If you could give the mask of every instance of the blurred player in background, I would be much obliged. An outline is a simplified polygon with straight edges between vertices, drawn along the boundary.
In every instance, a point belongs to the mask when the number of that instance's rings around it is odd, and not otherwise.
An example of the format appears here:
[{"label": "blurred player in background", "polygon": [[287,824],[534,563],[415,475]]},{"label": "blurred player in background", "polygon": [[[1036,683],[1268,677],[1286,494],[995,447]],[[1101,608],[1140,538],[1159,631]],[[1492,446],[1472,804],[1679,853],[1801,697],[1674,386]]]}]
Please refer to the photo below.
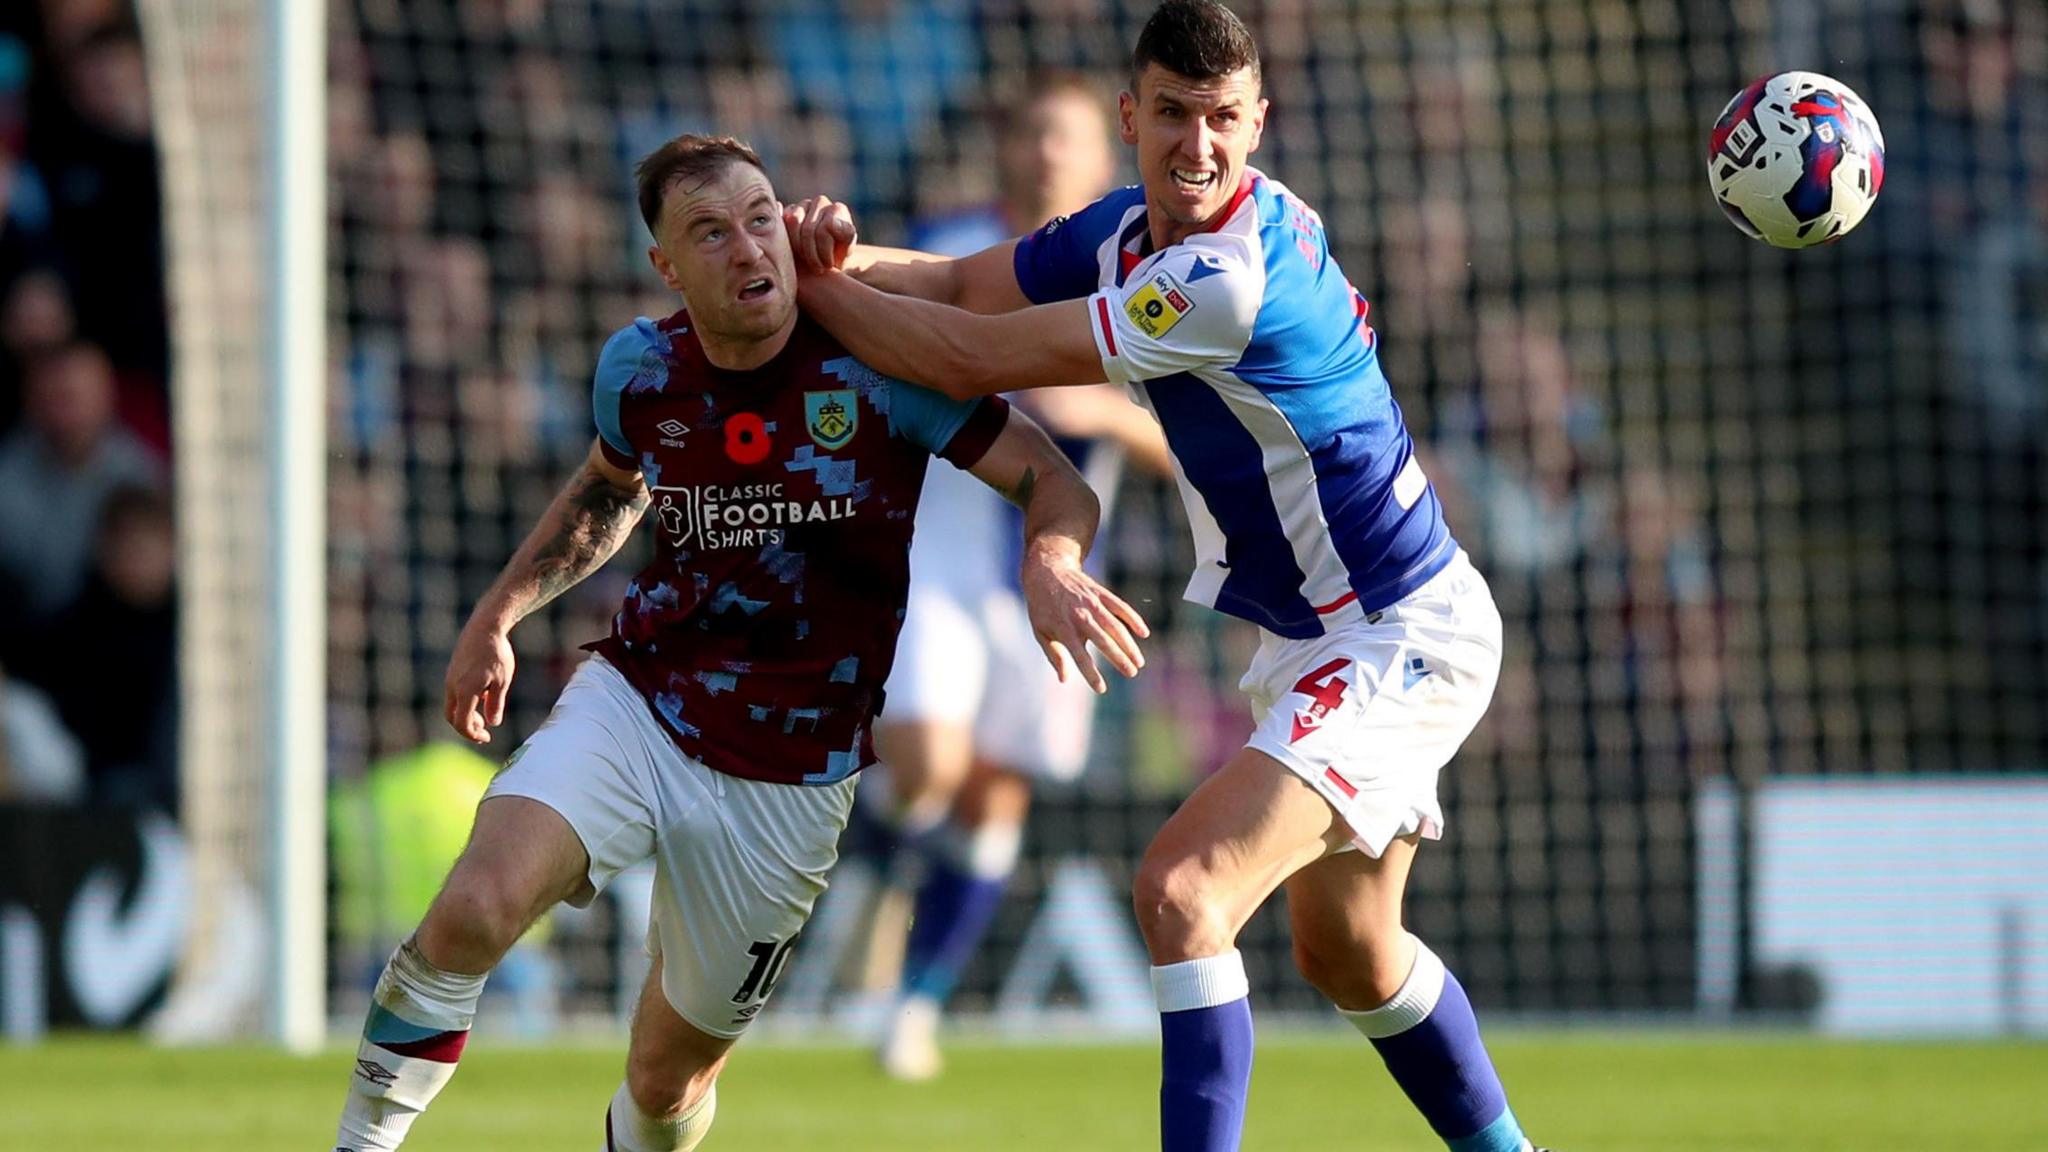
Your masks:
[{"label": "blurred player in background", "polygon": [[[1502,624],[1486,584],[1453,539],[1380,368],[1366,303],[1333,261],[1319,217],[1283,187],[1247,165],[1266,121],[1257,48],[1242,22],[1214,0],[1166,0],[1149,19],[1133,53],[1131,89],[1120,98],[1120,135],[1135,148],[1142,181],[1027,237],[957,261],[857,251],[852,266],[892,296],[835,271],[806,276],[799,292],[809,313],[878,367],[962,396],[1108,380],[1129,385],[1165,427],[1198,552],[1188,597],[1261,626],[1263,643],[1241,683],[1260,719],[1249,744],[1193,792],[1155,837],[1138,869],[1134,897],[1162,1020],[1161,1140],[1166,1152],[1223,1152],[1239,1147],[1254,1046],[1247,980],[1234,940],[1255,909],[1284,884],[1297,966],[1377,1048],[1395,1079],[1441,1138],[1457,1152],[1528,1152],[1461,985],[1402,924],[1402,896],[1419,839],[1442,834],[1437,776],[1484,713],[1500,671]],[[797,252],[808,268],[832,268],[853,231],[844,209],[814,199],[792,213]]]},{"label": "blurred player in background", "polygon": [[[884,769],[867,786],[864,802],[881,792],[886,881],[870,935],[870,967],[898,967],[899,999],[879,1054],[885,1071],[902,1080],[927,1080],[941,1070],[936,1030],[943,1006],[995,916],[1019,855],[1033,780],[1072,781],[1085,766],[1095,697],[1081,682],[1062,682],[1043,664],[1019,588],[1016,510],[986,486],[950,468],[929,472],[919,507],[910,600],[875,739]],[[1001,204],[928,222],[912,229],[915,248],[962,257],[1086,206],[1110,188],[1116,167],[1107,104],[1084,76],[1055,72],[1035,78],[1020,99],[1002,108],[996,125]],[[1019,402],[1050,431],[1088,479],[1106,510],[1112,506],[1126,454],[1162,474],[1169,468],[1158,424],[1110,385],[1103,385],[1024,395]],[[907,946],[900,927],[912,884],[917,887]]]},{"label": "blurred player in background", "polygon": [[515,663],[508,633],[517,622],[601,566],[650,508],[656,547],[605,638],[567,684],[550,718],[512,757],[479,806],[470,842],[414,935],[398,948],[379,980],[338,1130],[337,1150],[393,1149],[454,1071],[487,973],[534,920],[559,900],[584,905],[622,868],[655,859],[654,962],[633,1020],[626,1074],[605,1115],[607,1152],[673,1152],[698,1146],[715,1116],[715,1081],[731,1046],[767,1001],[833,864],[858,772],[872,761],[870,732],[907,594],[912,520],[929,456],[936,453],[1003,491],[1025,511],[1024,596],[1048,656],[1102,688],[1088,641],[1125,675],[1136,672],[1142,621],[1082,570],[1100,510],[1084,481],[1042,431],[999,398],[959,403],[876,374],[797,312],[793,263],[781,208],[756,154],[732,138],[678,137],[638,167],[639,207],[656,241],[649,259],[686,308],[663,321],[639,320],[612,337],[600,356],[593,392],[598,436],[585,463],[477,606],[450,659],[446,719],[477,744],[502,720]]}]

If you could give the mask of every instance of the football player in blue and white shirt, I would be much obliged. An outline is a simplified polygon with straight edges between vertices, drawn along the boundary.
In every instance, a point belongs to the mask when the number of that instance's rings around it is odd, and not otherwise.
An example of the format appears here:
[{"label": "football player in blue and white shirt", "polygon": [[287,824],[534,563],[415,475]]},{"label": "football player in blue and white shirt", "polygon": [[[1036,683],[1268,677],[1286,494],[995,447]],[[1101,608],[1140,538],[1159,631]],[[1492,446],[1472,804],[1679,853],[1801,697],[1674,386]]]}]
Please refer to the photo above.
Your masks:
[{"label": "football player in blue and white shirt", "polygon": [[[1258,624],[1264,640],[1241,684],[1260,719],[1249,744],[1185,801],[1150,844],[1134,883],[1162,1019],[1161,1131],[1165,1152],[1220,1152],[1238,1148],[1253,1050],[1247,979],[1233,941],[1254,910],[1284,884],[1298,967],[1376,1046],[1394,1077],[1441,1138],[1457,1152],[1525,1152],[1529,1147],[1481,1041],[1469,999],[1439,958],[1402,927],[1401,900],[1418,841],[1442,834],[1437,776],[1484,713],[1499,674],[1502,623],[1485,583],[1453,539],[1379,365],[1365,301],[1333,261],[1319,217],[1280,184],[1247,166],[1265,120],[1256,47],[1241,21],[1214,0],[1166,0],[1149,19],[1133,54],[1132,88],[1120,97],[1120,135],[1134,147],[1142,181],[1032,235],[953,262],[852,247],[853,223],[843,208],[818,198],[786,211],[799,259],[818,271],[799,286],[805,310],[876,369],[959,396],[1109,380],[1125,385],[1162,423],[1198,548],[1187,597]],[[1055,663],[1078,656],[1044,640]]]}]

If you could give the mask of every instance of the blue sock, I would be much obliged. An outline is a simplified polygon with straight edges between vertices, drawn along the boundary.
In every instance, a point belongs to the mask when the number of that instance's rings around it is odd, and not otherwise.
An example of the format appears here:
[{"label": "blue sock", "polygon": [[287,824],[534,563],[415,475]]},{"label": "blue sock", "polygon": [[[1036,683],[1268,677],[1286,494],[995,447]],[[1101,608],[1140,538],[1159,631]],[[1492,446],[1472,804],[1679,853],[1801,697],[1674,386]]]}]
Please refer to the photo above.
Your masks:
[{"label": "blue sock", "polygon": [[1226,954],[1152,968],[1151,977],[1161,1013],[1162,1063],[1160,1102],[1162,1152],[1236,1152],[1240,1145],[1253,1057],[1253,1030],[1246,978],[1240,953],[1234,949]]},{"label": "blue sock", "polygon": [[[994,850],[978,852],[976,841],[990,838],[977,833],[961,851],[937,852],[919,892],[905,953],[902,986],[905,996],[925,998],[941,1005],[948,999],[1000,907],[1016,857],[1017,829],[1000,829],[993,832]],[[1006,840],[1008,853],[1001,851]]]},{"label": "blue sock", "polygon": [[1399,1086],[1452,1152],[1523,1152],[1528,1142],[1507,1103],[1506,1095],[1480,1037],[1477,1019],[1462,987],[1433,952],[1417,940],[1416,960],[1404,985],[1392,1000],[1377,1009],[1343,1014],[1372,1041]]}]

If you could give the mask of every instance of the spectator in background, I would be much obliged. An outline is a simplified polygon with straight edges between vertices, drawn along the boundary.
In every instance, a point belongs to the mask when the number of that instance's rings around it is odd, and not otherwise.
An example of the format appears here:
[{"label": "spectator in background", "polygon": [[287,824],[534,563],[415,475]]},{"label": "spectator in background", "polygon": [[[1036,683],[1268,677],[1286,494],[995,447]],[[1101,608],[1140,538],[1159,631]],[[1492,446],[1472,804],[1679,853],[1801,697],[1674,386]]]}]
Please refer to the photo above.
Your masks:
[{"label": "spectator in background", "polygon": [[0,430],[11,429],[21,409],[27,366],[75,339],[76,319],[67,283],[53,268],[39,267],[25,272],[8,283],[0,279]]},{"label": "spectator in background", "polygon": [[169,497],[155,487],[120,487],[108,495],[93,538],[96,565],[78,601],[40,633],[34,668],[21,668],[48,691],[61,717],[83,744],[91,797],[95,802],[176,810],[177,694],[175,611],[175,541]]},{"label": "spectator in background", "polygon": [[95,28],[59,59],[63,105],[33,123],[30,153],[49,180],[54,231],[73,271],[81,333],[107,350],[118,373],[135,381],[120,407],[146,438],[161,444],[167,435],[163,387],[168,351],[159,183],[142,46],[136,31],[124,22]]},{"label": "spectator in background", "polygon": [[75,804],[86,798],[84,756],[77,740],[63,724],[47,695],[32,685],[8,677],[4,668],[0,668],[0,804]]},{"label": "spectator in background", "polygon": [[75,343],[43,355],[29,370],[22,422],[0,444],[0,590],[0,619],[14,626],[42,624],[69,605],[81,591],[93,562],[95,525],[110,494],[126,485],[156,486],[161,467],[146,447],[116,420],[114,375],[108,357],[93,344]]}]

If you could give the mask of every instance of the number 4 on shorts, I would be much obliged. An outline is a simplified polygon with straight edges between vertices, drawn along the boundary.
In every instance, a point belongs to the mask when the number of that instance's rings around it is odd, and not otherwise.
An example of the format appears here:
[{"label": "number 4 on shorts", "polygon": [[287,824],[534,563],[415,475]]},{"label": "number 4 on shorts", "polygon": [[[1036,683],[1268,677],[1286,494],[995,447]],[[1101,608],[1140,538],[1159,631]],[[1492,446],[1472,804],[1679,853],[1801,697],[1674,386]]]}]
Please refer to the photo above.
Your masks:
[{"label": "number 4 on shorts", "polygon": [[1350,660],[1340,658],[1329,661],[1305,675],[1293,685],[1292,691],[1310,697],[1308,708],[1297,709],[1293,718],[1291,743],[1320,728],[1330,713],[1341,706],[1349,683],[1338,674],[1350,665]]}]

